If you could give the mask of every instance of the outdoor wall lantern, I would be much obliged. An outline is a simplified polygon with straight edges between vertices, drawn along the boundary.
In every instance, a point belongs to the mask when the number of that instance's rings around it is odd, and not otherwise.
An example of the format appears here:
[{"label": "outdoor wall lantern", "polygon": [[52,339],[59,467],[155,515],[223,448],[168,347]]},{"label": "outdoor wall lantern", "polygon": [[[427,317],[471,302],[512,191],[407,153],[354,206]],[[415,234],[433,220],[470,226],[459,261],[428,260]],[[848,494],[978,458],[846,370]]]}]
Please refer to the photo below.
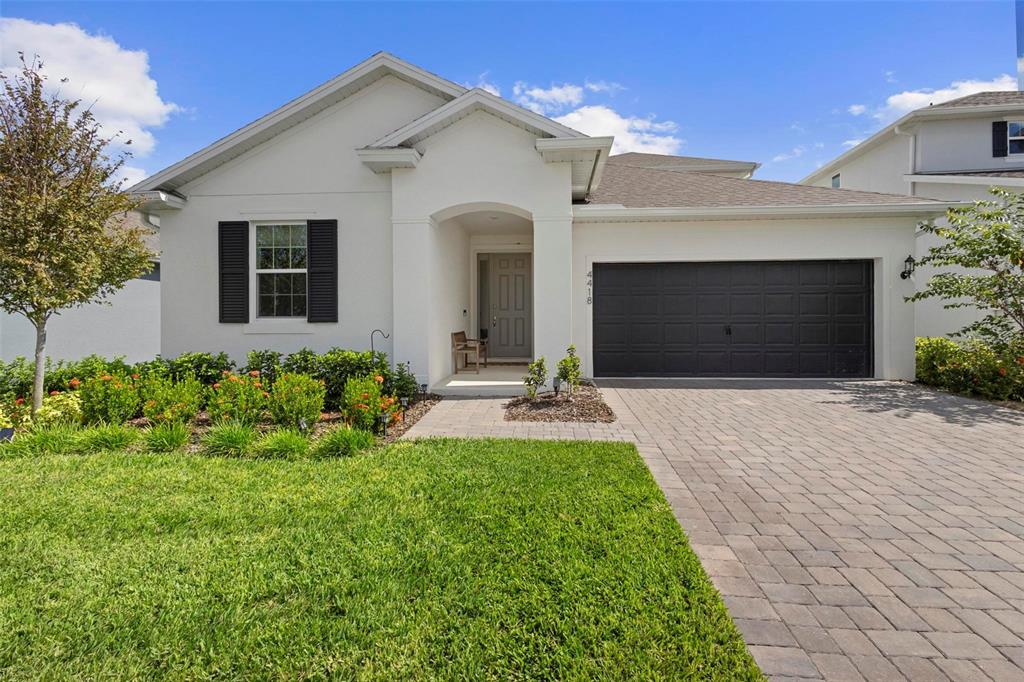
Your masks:
[{"label": "outdoor wall lantern", "polygon": [[900,275],[901,279],[909,279],[914,273],[916,262],[913,255],[908,255],[904,262],[904,267]]}]

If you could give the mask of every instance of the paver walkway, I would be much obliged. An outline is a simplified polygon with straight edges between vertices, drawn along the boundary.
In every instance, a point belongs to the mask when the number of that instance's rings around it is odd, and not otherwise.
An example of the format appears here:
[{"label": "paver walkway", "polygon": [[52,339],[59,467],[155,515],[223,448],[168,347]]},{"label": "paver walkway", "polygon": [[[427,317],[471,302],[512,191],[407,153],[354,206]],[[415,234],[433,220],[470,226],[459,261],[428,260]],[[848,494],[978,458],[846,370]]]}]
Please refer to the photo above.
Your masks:
[{"label": "paver walkway", "polygon": [[620,421],[606,425],[504,423],[501,399],[443,400],[406,437],[439,435],[615,439],[635,441],[764,672],[775,678],[855,680],[1024,680],[1024,413],[893,382],[605,381],[601,388]]}]

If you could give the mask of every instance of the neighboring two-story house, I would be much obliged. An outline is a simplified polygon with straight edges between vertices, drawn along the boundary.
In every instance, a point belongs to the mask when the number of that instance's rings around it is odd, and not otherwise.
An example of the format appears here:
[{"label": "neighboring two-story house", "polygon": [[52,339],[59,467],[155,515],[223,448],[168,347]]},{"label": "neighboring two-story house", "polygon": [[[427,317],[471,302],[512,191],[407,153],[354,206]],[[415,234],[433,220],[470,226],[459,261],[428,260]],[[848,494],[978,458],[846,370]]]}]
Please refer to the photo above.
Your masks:
[{"label": "neighboring two-story house", "polygon": [[[913,111],[803,179],[801,184],[855,190],[904,194],[948,201],[972,201],[989,197],[989,187],[996,186],[1024,192],[1024,91],[996,91],[975,94]],[[926,300],[916,304],[916,328],[918,336],[943,335],[958,330],[978,315],[973,309],[945,309],[942,300]],[[934,236],[918,232],[916,257],[921,258],[935,241]],[[920,267],[914,277],[920,289],[926,283],[933,270]]]}]

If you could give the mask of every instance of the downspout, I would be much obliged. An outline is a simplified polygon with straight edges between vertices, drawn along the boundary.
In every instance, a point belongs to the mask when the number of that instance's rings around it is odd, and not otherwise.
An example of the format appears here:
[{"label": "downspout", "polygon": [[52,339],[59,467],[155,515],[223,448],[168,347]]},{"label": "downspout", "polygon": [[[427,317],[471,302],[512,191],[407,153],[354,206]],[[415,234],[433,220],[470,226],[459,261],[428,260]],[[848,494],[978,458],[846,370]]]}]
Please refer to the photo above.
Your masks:
[{"label": "downspout", "polygon": [[[916,175],[916,162],[917,140],[916,132],[913,132],[898,124],[894,127],[894,133],[898,136],[904,136],[909,138],[909,153],[907,174],[911,176]],[[909,190],[908,194],[911,196],[916,196],[916,182],[909,180]]]}]

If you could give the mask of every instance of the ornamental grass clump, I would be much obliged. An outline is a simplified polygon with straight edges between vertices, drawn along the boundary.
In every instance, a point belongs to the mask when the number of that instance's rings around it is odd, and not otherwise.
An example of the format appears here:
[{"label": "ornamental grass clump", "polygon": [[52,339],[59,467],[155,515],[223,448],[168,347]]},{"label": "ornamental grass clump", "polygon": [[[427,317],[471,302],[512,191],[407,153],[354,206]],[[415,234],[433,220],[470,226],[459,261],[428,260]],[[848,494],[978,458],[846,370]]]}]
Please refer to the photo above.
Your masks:
[{"label": "ornamental grass clump", "polygon": [[377,439],[368,431],[352,428],[348,426],[340,426],[325,434],[316,441],[312,449],[312,456],[316,459],[327,459],[351,456],[374,445]]},{"label": "ornamental grass clump", "polygon": [[244,457],[250,454],[257,437],[257,432],[251,426],[236,422],[229,422],[213,426],[201,439],[202,450],[206,455],[229,457]]},{"label": "ornamental grass clump", "polygon": [[119,424],[97,426],[79,431],[75,450],[82,453],[92,453],[106,451],[120,451],[129,447],[139,439],[139,431],[134,428]]},{"label": "ornamental grass clump", "polygon": [[144,432],[142,437],[144,449],[149,452],[160,453],[176,451],[184,447],[189,441],[191,430],[187,424],[179,422],[166,422],[157,424]]},{"label": "ornamental grass clump", "polygon": [[214,422],[233,422],[249,425],[254,425],[260,422],[263,418],[270,395],[262,383],[259,371],[255,370],[243,375],[237,375],[225,370],[220,380],[212,385],[207,404],[207,413]]},{"label": "ornamental grass clump", "polygon": [[280,426],[307,432],[320,419],[325,399],[325,389],[324,382],[302,374],[287,373],[280,376],[274,384],[269,397],[269,409],[274,423]]},{"label": "ornamental grass clump", "polygon": [[265,434],[255,443],[251,453],[254,457],[265,459],[274,459],[295,460],[307,457],[309,453],[309,440],[304,434],[297,430],[289,429],[282,429]]},{"label": "ornamental grass clump", "polygon": [[119,374],[101,374],[82,382],[79,393],[84,421],[90,424],[104,423],[109,424],[121,424],[136,416],[139,406],[139,394],[134,381],[138,375],[127,376]]}]

